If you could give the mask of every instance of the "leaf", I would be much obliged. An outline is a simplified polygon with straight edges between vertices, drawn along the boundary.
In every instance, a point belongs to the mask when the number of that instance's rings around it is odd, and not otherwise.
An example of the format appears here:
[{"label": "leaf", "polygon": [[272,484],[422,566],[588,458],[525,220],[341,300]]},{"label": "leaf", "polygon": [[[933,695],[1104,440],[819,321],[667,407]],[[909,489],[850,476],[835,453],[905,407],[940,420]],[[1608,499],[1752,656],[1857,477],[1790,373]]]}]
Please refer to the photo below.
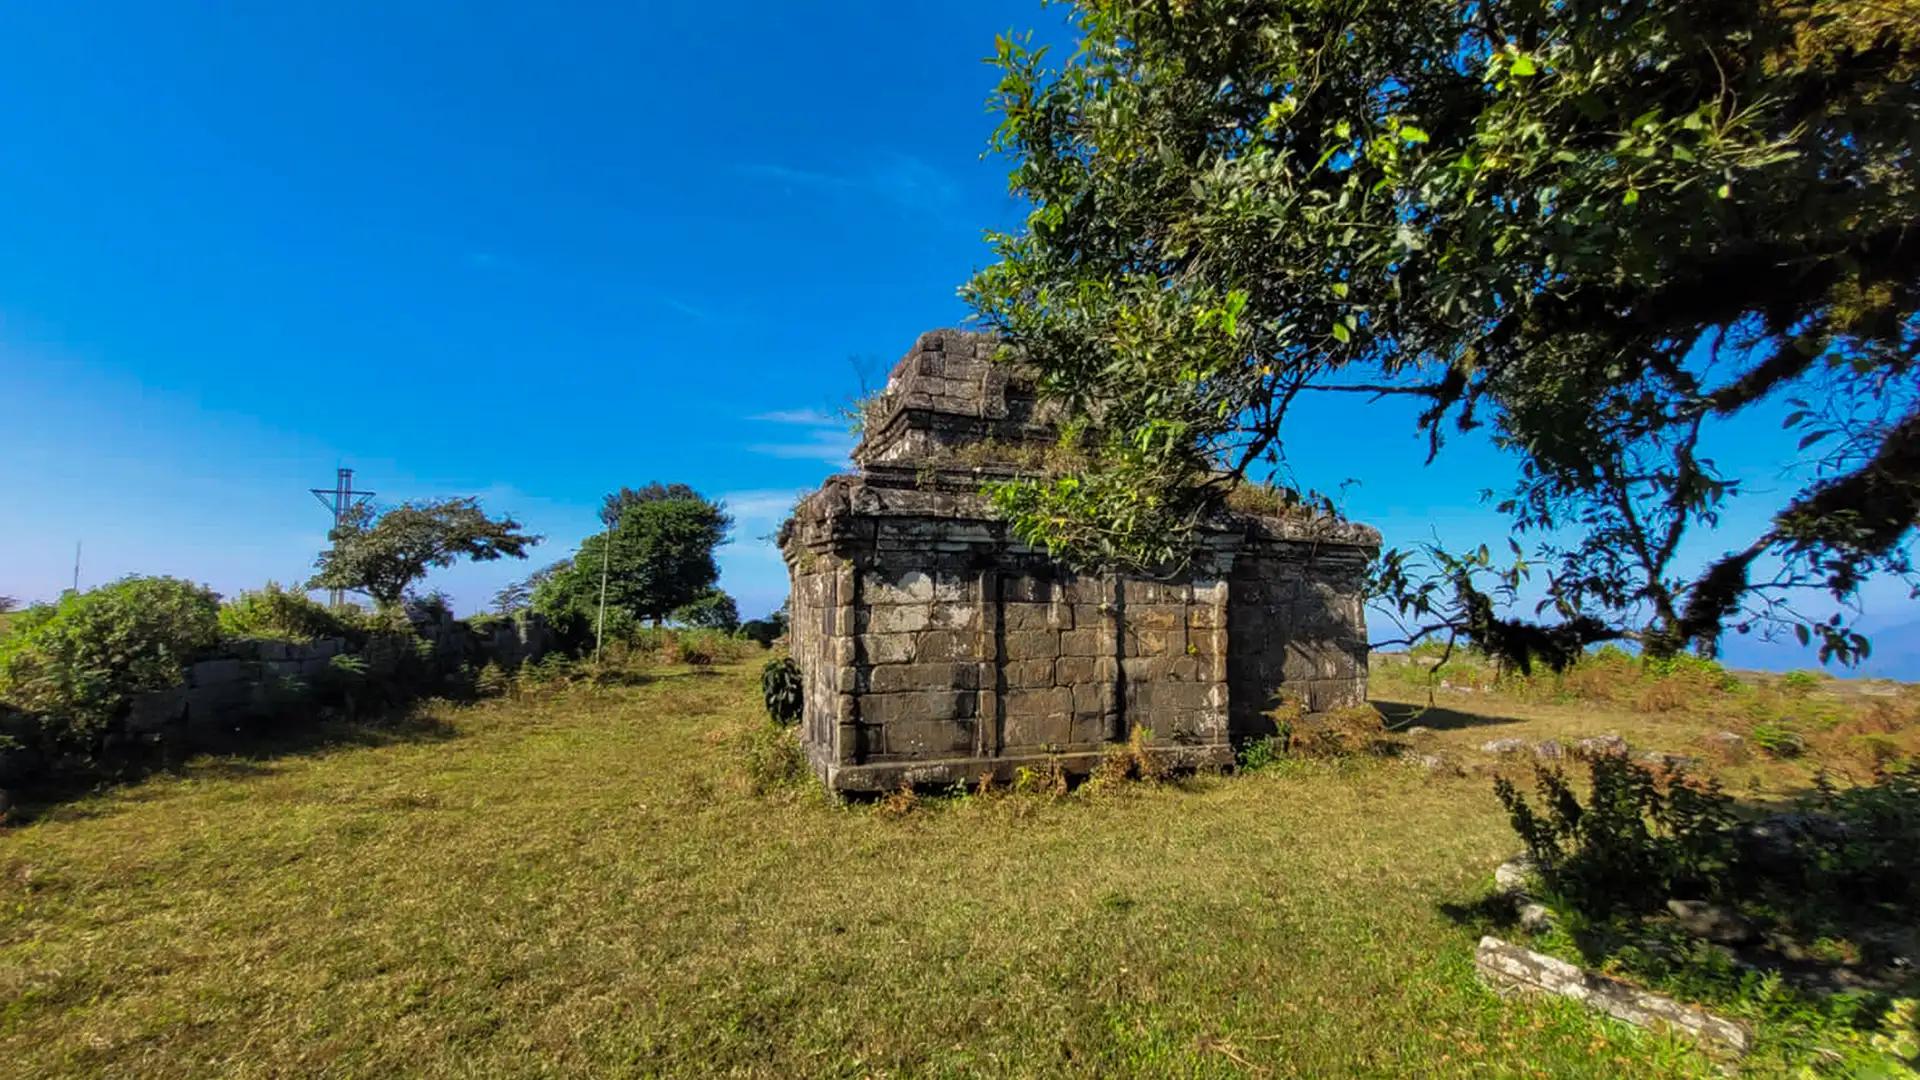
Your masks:
[{"label": "leaf", "polygon": [[1331,287],[1333,294],[1338,298],[1344,299],[1348,294],[1349,288],[1345,282],[1335,282]]},{"label": "leaf", "polygon": [[1797,448],[1803,450],[1832,434],[1831,430],[1824,429],[1809,433],[1800,439]]},{"label": "leaf", "polygon": [[1533,58],[1524,53],[1517,53],[1514,57],[1509,68],[1510,74],[1517,77],[1525,77],[1535,75],[1537,71]]},{"label": "leaf", "polygon": [[1350,341],[1351,333],[1347,327],[1342,323],[1337,322],[1332,325],[1331,332],[1333,337],[1338,341],[1344,344]]},{"label": "leaf", "polygon": [[1635,205],[1639,200],[1640,196],[1638,190],[1629,188],[1623,195],[1622,200],[1623,205],[1630,206]]},{"label": "leaf", "polygon": [[1399,130],[1399,134],[1402,140],[1411,144],[1423,144],[1430,141],[1430,137],[1426,131],[1414,125],[1402,125]]}]

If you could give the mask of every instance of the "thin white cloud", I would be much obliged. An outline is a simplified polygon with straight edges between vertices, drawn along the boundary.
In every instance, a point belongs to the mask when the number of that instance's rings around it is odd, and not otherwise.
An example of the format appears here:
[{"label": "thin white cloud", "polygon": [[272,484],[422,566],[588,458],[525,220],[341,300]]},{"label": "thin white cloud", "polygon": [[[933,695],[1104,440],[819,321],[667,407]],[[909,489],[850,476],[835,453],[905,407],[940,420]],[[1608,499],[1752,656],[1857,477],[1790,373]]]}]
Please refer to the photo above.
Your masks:
[{"label": "thin white cloud", "polygon": [[774,410],[747,417],[750,421],[822,427],[839,425],[839,419],[818,409],[802,409]]},{"label": "thin white cloud", "polygon": [[767,411],[750,417],[751,421],[800,429],[793,437],[752,444],[748,447],[752,452],[781,459],[820,461],[836,467],[845,467],[858,440],[847,428],[843,420],[816,409],[804,408]]},{"label": "thin white cloud", "polygon": [[836,467],[843,467],[850,463],[850,455],[856,444],[853,435],[819,432],[802,441],[752,444],[749,448],[754,453],[783,459],[820,461]]},{"label": "thin white cloud", "polygon": [[770,489],[757,489],[721,493],[719,499],[724,503],[739,525],[760,524],[777,525],[787,517],[794,505],[804,493],[800,490]]},{"label": "thin white cloud", "polygon": [[747,164],[739,169],[743,175],[784,185],[789,188],[809,189],[829,194],[853,197],[876,197],[903,209],[926,212],[941,212],[951,209],[959,200],[961,190],[958,184],[938,168],[913,155],[886,151],[859,169],[846,172],[825,172],[775,163]]},{"label": "thin white cloud", "polygon": [[655,299],[664,306],[682,315],[695,320],[705,322],[712,322],[715,316],[705,309],[676,299],[668,296],[660,296]]}]

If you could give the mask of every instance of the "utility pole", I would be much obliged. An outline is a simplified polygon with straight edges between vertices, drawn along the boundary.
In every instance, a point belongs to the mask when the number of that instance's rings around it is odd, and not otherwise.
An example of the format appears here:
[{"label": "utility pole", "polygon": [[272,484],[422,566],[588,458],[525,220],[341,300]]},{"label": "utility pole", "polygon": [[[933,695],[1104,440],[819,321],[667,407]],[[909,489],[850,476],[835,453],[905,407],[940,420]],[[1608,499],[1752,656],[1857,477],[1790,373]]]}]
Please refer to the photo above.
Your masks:
[{"label": "utility pole", "polygon": [[[308,489],[333,516],[333,528],[337,530],[347,524],[353,516],[353,512],[370,500],[377,493],[369,491],[356,491],[353,487],[354,470],[342,467],[337,469],[335,488],[329,489]],[[345,606],[344,589],[330,589],[329,606],[338,609]]]},{"label": "utility pole", "polygon": [[597,675],[601,659],[608,583],[612,528],[609,524],[603,536],[603,549],[602,572],[600,586],[594,659],[594,664]]},{"label": "utility pole", "polygon": [[79,588],[82,542],[77,539],[76,546],[71,592],[78,593]]}]

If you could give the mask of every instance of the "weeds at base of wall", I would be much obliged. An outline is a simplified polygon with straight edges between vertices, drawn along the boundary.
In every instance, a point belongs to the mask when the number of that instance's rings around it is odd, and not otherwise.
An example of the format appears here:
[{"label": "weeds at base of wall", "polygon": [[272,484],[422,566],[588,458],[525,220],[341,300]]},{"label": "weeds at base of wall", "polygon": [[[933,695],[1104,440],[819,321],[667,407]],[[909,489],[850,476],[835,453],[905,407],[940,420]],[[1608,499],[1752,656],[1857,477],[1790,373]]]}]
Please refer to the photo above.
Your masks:
[{"label": "weeds at base of wall", "polygon": [[1021,766],[1016,769],[1010,787],[1011,793],[1017,795],[1037,795],[1052,799],[1062,798],[1069,794],[1070,783],[1062,763],[1056,758],[1050,758],[1044,766]]},{"label": "weeds at base of wall", "polygon": [[1134,725],[1126,742],[1109,745],[1089,778],[1086,787],[1092,793],[1129,783],[1158,783],[1167,778],[1169,768],[1149,750],[1153,734],[1150,729],[1140,725]]},{"label": "weeds at base of wall", "polygon": [[734,749],[746,786],[751,794],[761,796],[800,789],[811,777],[804,751],[800,744],[797,728],[779,726],[770,722],[750,725],[737,737]]}]

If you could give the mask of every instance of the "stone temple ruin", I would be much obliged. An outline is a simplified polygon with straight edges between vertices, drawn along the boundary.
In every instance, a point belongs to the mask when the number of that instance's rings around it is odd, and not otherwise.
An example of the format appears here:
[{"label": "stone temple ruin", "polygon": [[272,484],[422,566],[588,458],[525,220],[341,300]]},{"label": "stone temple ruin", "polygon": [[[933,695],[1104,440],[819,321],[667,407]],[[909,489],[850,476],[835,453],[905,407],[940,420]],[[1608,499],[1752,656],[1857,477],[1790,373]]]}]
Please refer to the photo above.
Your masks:
[{"label": "stone temple ruin", "polygon": [[1230,764],[1235,741],[1274,730],[1269,714],[1283,694],[1315,713],[1364,702],[1368,658],[1360,582],[1380,543],[1375,529],[1341,521],[1230,514],[1205,529],[1198,554],[1177,578],[1075,573],[1014,538],[979,493],[982,482],[1014,475],[1057,435],[1017,365],[992,360],[998,343],[988,335],[939,330],[925,335],[892,372],[885,392],[868,409],[864,438],[853,454],[859,473],[833,477],[799,504],[779,537],[792,579],[791,650],[804,679],[803,741],[813,768],[834,791],[868,791],[1012,776],[1017,768],[1058,762],[1069,773],[1091,771],[1107,747],[1140,726],[1150,729],[1152,750],[1170,765],[1204,767]]}]

